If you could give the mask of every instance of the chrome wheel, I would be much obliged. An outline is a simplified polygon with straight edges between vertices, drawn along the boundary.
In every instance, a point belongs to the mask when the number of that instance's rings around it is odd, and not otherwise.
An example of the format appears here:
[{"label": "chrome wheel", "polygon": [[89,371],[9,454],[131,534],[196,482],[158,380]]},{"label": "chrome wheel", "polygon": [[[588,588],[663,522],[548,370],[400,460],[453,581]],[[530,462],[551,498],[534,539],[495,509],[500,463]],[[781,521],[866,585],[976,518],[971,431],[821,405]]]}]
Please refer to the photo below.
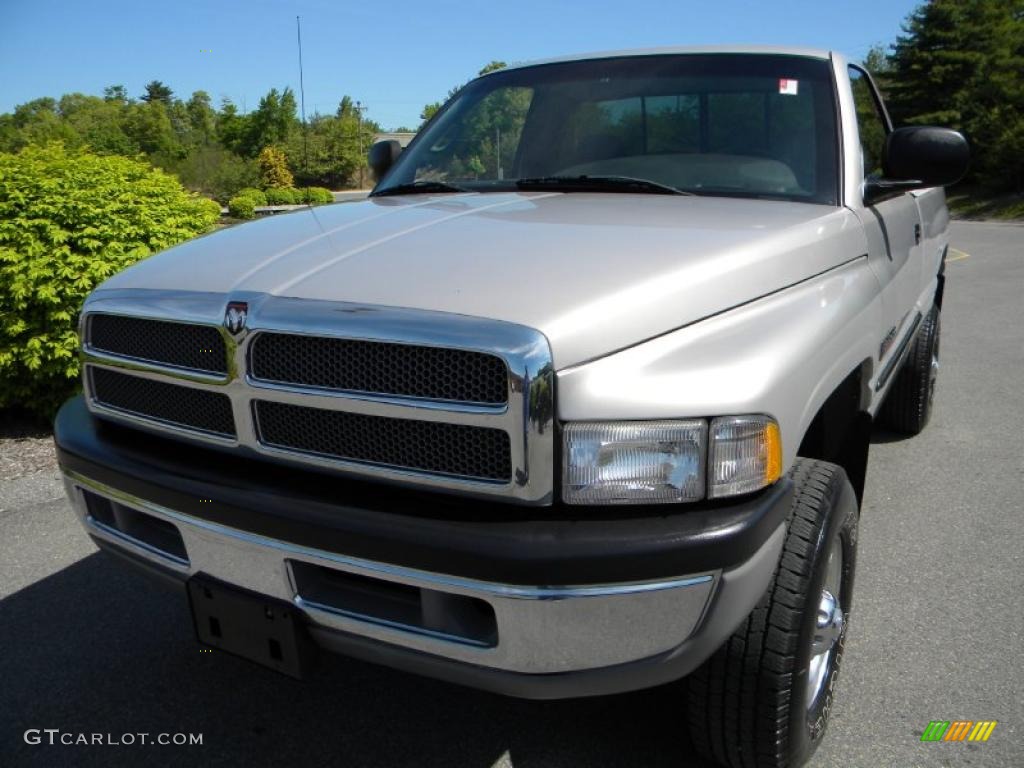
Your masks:
[{"label": "chrome wheel", "polygon": [[841,592],[843,556],[841,542],[837,540],[830,553],[826,565],[826,578],[820,595],[807,678],[807,706],[809,710],[815,705],[826,683],[835,646],[842,633],[845,620],[841,602]]},{"label": "chrome wheel", "polygon": [[933,399],[939,368],[939,340],[936,336],[930,361],[929,377],[928,382],[928,400],[930,404]]}]

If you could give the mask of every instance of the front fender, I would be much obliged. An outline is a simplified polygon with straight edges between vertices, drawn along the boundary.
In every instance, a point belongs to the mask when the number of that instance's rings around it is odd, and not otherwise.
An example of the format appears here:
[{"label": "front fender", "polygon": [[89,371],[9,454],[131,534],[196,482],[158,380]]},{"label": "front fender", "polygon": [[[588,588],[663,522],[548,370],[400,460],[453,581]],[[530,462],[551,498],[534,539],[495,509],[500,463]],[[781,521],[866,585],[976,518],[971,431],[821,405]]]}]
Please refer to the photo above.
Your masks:
[{"label": "front fender", "polygon": [[868,267],[866,256],[860,256],[824,273],[746,305],[722,313],[606,357],[558,372],[558,418],[563,421],[686,418],[766,412],[778,420],[783,438],[784,467],[790,467],[813,416],[842,380],[864,362],[875,363],[882,317],[879,283]]}]

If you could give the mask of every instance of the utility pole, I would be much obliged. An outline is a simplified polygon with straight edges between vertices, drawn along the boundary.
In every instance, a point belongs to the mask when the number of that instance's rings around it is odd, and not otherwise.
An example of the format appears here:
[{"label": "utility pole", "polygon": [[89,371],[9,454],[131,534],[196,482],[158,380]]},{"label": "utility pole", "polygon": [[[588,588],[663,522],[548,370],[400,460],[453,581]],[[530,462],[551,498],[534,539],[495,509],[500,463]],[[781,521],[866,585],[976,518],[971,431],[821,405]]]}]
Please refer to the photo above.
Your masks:
[{"label": "utility pole", "polygon": [[501,165],[501,131],[500,127],[495,127],[496,135],[496,179],[501,180],[504,178],[503,173],[503,169]]},{"label": "utility pole", "polygon": [[360,100],[355,101],[355,108],[357,115],[357,132],[358,148],[360,160],[359,171],[359,185],[360,189],[365,188],[365,177],[364,172],[366,163],[364,154],[362,132],[362,114],[367,108],[362,105]]}]

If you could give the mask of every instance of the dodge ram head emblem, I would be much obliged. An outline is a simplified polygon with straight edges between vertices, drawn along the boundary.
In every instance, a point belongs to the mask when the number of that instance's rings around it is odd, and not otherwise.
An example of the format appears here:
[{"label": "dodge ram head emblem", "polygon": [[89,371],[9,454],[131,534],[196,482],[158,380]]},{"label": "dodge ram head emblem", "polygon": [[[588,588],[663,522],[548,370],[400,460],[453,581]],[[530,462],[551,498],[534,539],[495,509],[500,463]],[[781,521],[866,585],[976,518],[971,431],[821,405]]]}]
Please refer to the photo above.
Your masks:
[{"label": "dodge ram head emblem", "polygon": [[237,335],[245,328],[247,316],[247,303],[243,302],[229,302],[227,306],[224,322],[226,329],[233,335]]}]

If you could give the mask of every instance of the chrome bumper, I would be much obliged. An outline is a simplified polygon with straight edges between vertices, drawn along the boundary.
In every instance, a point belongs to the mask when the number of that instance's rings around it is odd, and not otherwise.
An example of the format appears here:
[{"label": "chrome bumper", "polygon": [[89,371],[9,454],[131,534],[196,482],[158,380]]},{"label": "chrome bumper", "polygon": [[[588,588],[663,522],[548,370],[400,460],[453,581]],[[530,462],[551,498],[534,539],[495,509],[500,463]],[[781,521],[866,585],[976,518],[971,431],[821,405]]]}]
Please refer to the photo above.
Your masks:
[{"label": "chrome bumper", "polygon": [[[574,672],[629,663],[672,651],[693,635],[723,574],[719,571],[686,575],[670,579],[635,583],[567,586],[502,584],[461,578],[368,561],[292,544],[202,520],[129,495],[72,472],[65,472],[65,485],[76,514],[91,535],[185,580],[198,573],[297,605],[313,628],[332,630],[447,659],[501,671],[534,674]],[[308,599],[297,586],[295,563],[303,563],[392,584],[483,601],[493,610],[496,627],[494,643],[482,644],[374,616],[372,609],[356,612]],[[91,516],[84,497],[85,491],[174,526],[183,538],[185,557],[162,550]],[[777,545],[773,543],[771,556],[777,557]]]}]

